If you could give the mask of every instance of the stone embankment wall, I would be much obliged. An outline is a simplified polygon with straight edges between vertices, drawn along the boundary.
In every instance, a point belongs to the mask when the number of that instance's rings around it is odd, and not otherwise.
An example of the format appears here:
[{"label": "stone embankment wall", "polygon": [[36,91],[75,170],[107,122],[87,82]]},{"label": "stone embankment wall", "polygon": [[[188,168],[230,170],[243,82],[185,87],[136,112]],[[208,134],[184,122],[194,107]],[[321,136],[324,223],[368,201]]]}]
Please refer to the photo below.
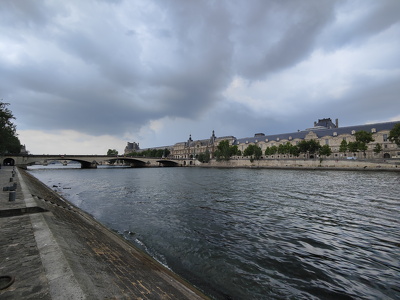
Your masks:
[{"label": "stone embankment wall", "polygon": [[252,162],[248,159],[232,159],[229,161],[224,161],[218,162],[213,160],[208,163],[201,163],[196,161],[195,165],[205,167],[225,167],[260,168],[293,168],[316,169],[346,169],[369,170],[379,170],[400,171],[400,161],[395,161],[375,162],[359,160],[322,160],[322,163],[319,159],[313,160],[306,160],[300,159],[296,160],[290,159],[292,160],[255,160]]}]

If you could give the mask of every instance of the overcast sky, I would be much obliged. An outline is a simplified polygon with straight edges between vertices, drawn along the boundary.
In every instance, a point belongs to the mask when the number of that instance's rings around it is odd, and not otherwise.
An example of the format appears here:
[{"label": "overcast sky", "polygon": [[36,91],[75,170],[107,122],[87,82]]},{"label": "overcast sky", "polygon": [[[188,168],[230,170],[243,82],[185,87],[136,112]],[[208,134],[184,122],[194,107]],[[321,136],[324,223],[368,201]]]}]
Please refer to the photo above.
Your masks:
[{"label": "overcast sky", "polygon": [[0,0],[0,100],[10,103],[21,142],[32,154],[105,154],[110,147],[122,153],[127,142],[139,142],[142,148],[168,145],[187,140],[190,133],[193,139],[208,139],[214,129],[217,136],[233,135],[239,138],[248,137],[260,132],[271,134],[291,132],[311,127],[318,118],[338,118],[340,127],[367,123],[400,120],[400,0],[351,0],[347,1],[295,0],[291,1],[263,0],[139,0],[74,0],[62,1]]}]

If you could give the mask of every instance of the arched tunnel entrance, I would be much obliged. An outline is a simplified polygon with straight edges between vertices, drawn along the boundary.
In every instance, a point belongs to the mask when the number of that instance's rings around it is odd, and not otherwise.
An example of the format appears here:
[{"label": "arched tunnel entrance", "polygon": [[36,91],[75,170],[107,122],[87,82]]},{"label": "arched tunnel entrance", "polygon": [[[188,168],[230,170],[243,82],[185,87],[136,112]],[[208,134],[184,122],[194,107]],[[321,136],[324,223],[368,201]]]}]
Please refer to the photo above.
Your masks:
[{"label": "arched tunnel entrance", "polygon": [[15,160],[11,158],[5,158],[2,163],[4,166],[14,166],[15,164]]}]

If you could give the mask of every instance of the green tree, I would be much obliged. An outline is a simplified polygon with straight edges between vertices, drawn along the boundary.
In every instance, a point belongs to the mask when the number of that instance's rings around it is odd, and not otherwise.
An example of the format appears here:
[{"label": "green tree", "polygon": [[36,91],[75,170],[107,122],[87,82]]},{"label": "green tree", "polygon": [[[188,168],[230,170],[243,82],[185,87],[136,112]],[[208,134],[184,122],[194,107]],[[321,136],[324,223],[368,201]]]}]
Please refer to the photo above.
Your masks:
[{"label": "green tree", "polygon": [[278,147],[278,152],[279,154],[283,154],[287,153],[287,150],[284,144],[280,144]]},{"label": "green tree", "polygon": [[254,144],[251,144],[244,150],[243,155],[246,156],[250,156],[250,160],[257,159],[255,160],[259,160],[260,159],[262,155],[262,151],[260,147]]},{"label": "green tree", "polygon": [[170,153],[170,151],[166,148],[164,149],[149,149],[143,150],[139,152],[134,151],[128,154],[127,155],[127,156],[136,157],[151,157],[160,158],[168,156]]},{"label": "green tree", "polygon": [[[277,148],[277,153],[282,154],[290,154],[295,156],[299,156],[299,149],[298,147],[293,145],[289,142],[285,143],[287,144],[280,144]],[[269,150],[268,153],[272,151],[270,150]],[[266,155],[268,155],[267,153]]]},{"label": "green tree", "polygon": [[332,151],[330,147],[328,146],[330,145],[324,145],[320,148],[319,153],[320,155],[329,156],[332,154]]},{"label": "green tree", "polygon": [[356,141],[359,142],[367,144],[374,141],[373,137],[371,132],[367,132],[363,130],[359,131],[358,131],[355,133]]},{"label": "green tree", "polygon": [[365,158],[366,154],[366,151],[368,148],[367,144],[363,142],[357,142],[358,144],[357,143],[358,150],[363,152]]},{"label": "green tree", "polygon": [[214,153],[214,157],[215,156],[217,161],[224,160],[229,160],[231,155],[231,151],[230,147],[229,142],[228,140],[223,140],[218,144],[217,149]]},{"label": "green tree", "polygon": [[273,155],[277,153],[278,151],[278,147],[276,146],[270,146],[272,147],[267,147],[265,151],[265,155]]},{"label": "green tree", "polygon": [[359,142],[350,142],[348,144],[347,143],[348,151],[353,153],[358,152],[358,148],[359,150],[358,145],[359,147],[358,143]]},{"label": "green tree", "polygon": [[366,155],[366,150],[368,149],[367,144],[374,141],[373,137],[371,132],[366,132],[368,131],[360,130],[362,131],[357,131],[355,134],[356,140],[358,144],[358,148],[361,152],[362,150],[365,158]]},{"label": "green tree", "polygon": [[382,147],[380,143],[377,143],[374,148],[373,151],[377,154],[378,154],[382,151]]},{"label": "green tree", "polygon": [[346,140],[344,139],[343,139],[340,145],[339,151],[344,153],[347,152],[348,148],[348,144]]},{"label": "green tree", "polygon": [[309,153],[313,153],[311,154],[318,152],[321,148],[321,146],[319,142],[312,139],[312,140],[309,141]]},{"label": "green tree", "polygon": [[210,160],[210,153],[208,149],[203,153],[200,153],[197,158],[197,160],[203,163],[208,163]]},{"label": "green tree", "polygon": [[260,147],[256,145],[255,144],[254,153],[254,157],[257,161],[258,160],[260,159],[262,155],[262,151],[261,147]]},{"label": "green tree", "polygon": [[171,153],[169,149],[165,148],[163,152],[163,157],[168,157],[170,154]]},{"label": "green tree", "polygon": [[255,145],[251,144],[243,151],[243,155],[246,156],[250,156],[254,155],[254,149]]},{"label": "green tree", "polygon": [[312,140],[307,141],[305,140],[300,141],[298,144],[298,148],[300,153],[307,153],[313,154],[317,152],[318,152],[321,147],[321,146],[318,141],[316,141],[312,139]]},{"label": "green tree", "polygon": [[15,119],[12,113],[7,107],[10,103],[4,103],[0,101],[0,154],[10,153],[19,154],[21,149],[21,144],[17,136],[16,131],[16,125],[11,121]]},{"label": "green tree", "polygon": [[115,149],[108,149],[107,154],[107,156],[116,156],[118,155],[118,151]]},{"label": "green tree", "polygon": [[290,154],[297,157],[299,156],[300,152],[298,147],[294,145],[292,145],[290,149]]},{"label": "green tree", "polygon": [[229,147],[230,156],[237,156],[241,154],[240,150],[239,150],[237,145],[234,145]]},{"label": "green tree", "polygon": [[400,123],[396,123],[398,124],[395,124],[391,131],[389,133],[388,139],[392,142],[396,143],[398,147],[399,146],[400,148]]}]

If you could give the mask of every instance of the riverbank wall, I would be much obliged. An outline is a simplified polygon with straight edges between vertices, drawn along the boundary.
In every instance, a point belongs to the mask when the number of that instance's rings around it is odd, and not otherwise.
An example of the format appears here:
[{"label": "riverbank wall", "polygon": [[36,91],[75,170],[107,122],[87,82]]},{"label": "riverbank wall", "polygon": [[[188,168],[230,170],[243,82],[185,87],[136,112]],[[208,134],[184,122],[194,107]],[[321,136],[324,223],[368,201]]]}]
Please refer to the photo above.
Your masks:
[{"label": "riverbank wall", "polygon": [[232,159],[228,161],[220,161],[212,160],[208,163],[203,163],[196,161],[193,165],[201,167],[232,168],[260,168],[283,169],[302,169],[325,170],[355,170],[378,171],[396,171],[400,172],[400,160],[377,161],[355,160],[333,160],[321,159],[323,160],[315,159],[264,159],[251,161],[250,159]]},{"label": "riverbank wall", "polygon": [[[0,197],[0,233],[2,237],[0,245],[1,276],[0,299],[203,299],[210,299],[199,290],[109,229],[53,191],[27,172],[17,168],[3,166],[0,170],[0,182],[4,187],[10,185],[11,180],[16,186],[14,201],[9,200],[8,191],[3,191]],[[5,278],[11,281],[6,285],[2,285]]]}]

